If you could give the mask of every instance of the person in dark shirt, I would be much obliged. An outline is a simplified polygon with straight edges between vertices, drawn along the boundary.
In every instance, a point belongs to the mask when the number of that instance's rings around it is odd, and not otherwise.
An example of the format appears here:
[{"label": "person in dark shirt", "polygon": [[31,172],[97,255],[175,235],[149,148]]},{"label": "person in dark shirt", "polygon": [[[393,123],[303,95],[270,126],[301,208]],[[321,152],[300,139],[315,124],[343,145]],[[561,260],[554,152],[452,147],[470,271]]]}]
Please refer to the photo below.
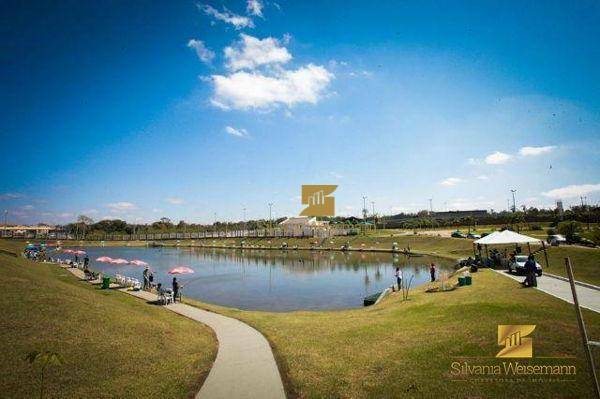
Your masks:
[{"label": "person in dark shirt", "polygon": [[430,269],[431,281],[431,282],[435,282],[436,277],[436,268],[434,263],[431,263]]},{"label": "person in dark shirt", "polygon": [[526,279],[522,284],[528,287],[537,287],[537,279],[536,275],[537,271],[537,266],[533,255],[529,255],[528,259],[524,266],[526,275]]},{"label": "person in dark shirt", "polygon": [[87,268],[89,264],[89,257],[86,255],[84,259],[84,268]]},{"label": "person in dark shirt", "polygon": [[173,298],[174,302],[176,302],[178,298],[179,294],[179,284],[175,276],[172,281],[173,294]]}]

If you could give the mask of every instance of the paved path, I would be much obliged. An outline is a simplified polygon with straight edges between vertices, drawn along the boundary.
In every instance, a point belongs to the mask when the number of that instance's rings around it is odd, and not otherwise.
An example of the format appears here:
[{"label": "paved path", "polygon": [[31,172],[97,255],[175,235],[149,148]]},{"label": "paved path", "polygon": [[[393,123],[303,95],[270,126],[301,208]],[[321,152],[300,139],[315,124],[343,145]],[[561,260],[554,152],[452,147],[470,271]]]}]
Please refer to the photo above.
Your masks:
[{"label": "paved path", "polygon": [[[569,282],[544,275],[537,278],[537,289],[572,304],[573,300]],[[582,286],[576,284],[576,289],[580,306],[596,312],[600,313],[600,291]],[[490,269],[496,272],[520,282],[524,280],[525,276],[517,276],[513,274],[510,274],[506,271]]]},{"label": "paved path", "polygon": [[[268,342],[263,335],[253,328],[238,320],[184,304],[177,303],[163,306],[169,310],[207,325],[215,331],[219,345],[217,357],[206,380],[196,396],[197,399],[229,398],[233,399],[240,398],[285,399],[285,393],[279,372],[271,349]],[[157,301],[157,295],[144,291],[128,291],[124,289],[119,290],[149,302]],[[81,279],[85,278],[84,274],[80,269],[68,268],[70,272]]]}]

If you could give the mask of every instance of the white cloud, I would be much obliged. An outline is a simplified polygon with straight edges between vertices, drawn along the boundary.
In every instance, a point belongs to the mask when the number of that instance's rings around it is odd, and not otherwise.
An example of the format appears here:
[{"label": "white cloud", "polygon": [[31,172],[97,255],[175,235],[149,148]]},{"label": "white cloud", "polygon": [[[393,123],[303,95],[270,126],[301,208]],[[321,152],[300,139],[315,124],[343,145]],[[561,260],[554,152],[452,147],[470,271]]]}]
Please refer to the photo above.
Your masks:
[{"label": "white cloud", "polygon": [[119,202],[111,203],[107,204],[108,208],[110,208],[113,212],[117,212],[128,211],[137,209],[137,206],[131,202],[127,202],[123,201],[124,202]]},{"label": "white cloud", "polygon": [[224,49],[224,54],[227,61],[226,65],[230,70],[235,71],[242,69],[254,69],[261,65],[278,64],[284,64],[291,60],[292,56],[285,47],[281,46],[277,39],[270,37],[264,39],[260,39],[244,34],[240,34],[240,41]]},{"label": "white cloud", "polygon": [[206,47],[204,42],[200,40],[192,39],[188,42],[187,47],[194,49],[198,57],[203,63],[210,64],[215,57],[215,53]]},{"label": "white cloud", "polygon": [[344,176],[336,172],[332,171],[331,173],[330,171],[330,175],[335,178],[338,179],[342,179]]},{"label": "white cloud", "polygon": [[555,146],[546,146],[536,147],[527,146],[520,148],[519,153],[520,155],[525,156],[535,156],[551,152],[552,151],[557,147]]},{"label": "white cloud", "polygon": [[212,16],[216,19],[232,25],[238,30],[246,27],[253,28],[254,26],[252,19],[247,17],[238,15],[231,12],[224,7],[223,6],[224,11],[221,12],[209,5],[205,5],[199,4],[198,8],[206,14]]},{"label": "white cloud", "polygon": [[22,198],[23,196],[22,194],[16,193],[7,192],[7,193],[0,194],[0,200],[12,200]]},{"label": "white cloud", "polygon": [[242,128],[235,128],[231,126],[226,126],[224,129],[225,133],[238,137],[242,138],[246,138],[250,136],[249,135],[246,129]]},{"label": "white cloud", "polygon": [[578,197],[594,192],[600,191],[600,184],[585,184],[581,185],[571,185],[564,187],[555,189],[542,193],[544,196],[555,199],[572,198]]},{"label": "white cloud", "polygon": [[493,153],[492,153],[485,157],[485,163],[490,164],[503,164],[507,162],[512,159],[512,156],[508,154],[497,151]]},{"label": "white cloud", "polygon": [[309,64],[296,70],[281,70],[270,76],[255,72],[250,72],[239,71],[228,76],[216,75],[211,76],[214,86],[214,95],[212,99],[213,104],[224,109],[269,109],[281,104],[291,107],[300,103],[306,103],[315,104],[320,100],[334,75],[322,66]]},{"label": "white cloud", "polygon": [[440,182],[441,185],[446,186],[454,186],[459,183],[464,181],[463,180],[463,179],[456,177],[449,177]]},{"label": "white cloud", "polygon": [[478,181],[479,180],[483,180],[484,181],[489,180],[489,177],[486,175],[481,175],[477,176]]},{"label": "white cloud", "polygon": [[167,202],[174,205],[181,205],[185,203],[186,202],[182,199],[177,197],[169,197],[164,200]]},{"label": "white cloud", "polygon": [[247,13],[253,15],[261,17],[263,16],[262,11],[263,7],[264,7],[260,0],[247,0]]}]

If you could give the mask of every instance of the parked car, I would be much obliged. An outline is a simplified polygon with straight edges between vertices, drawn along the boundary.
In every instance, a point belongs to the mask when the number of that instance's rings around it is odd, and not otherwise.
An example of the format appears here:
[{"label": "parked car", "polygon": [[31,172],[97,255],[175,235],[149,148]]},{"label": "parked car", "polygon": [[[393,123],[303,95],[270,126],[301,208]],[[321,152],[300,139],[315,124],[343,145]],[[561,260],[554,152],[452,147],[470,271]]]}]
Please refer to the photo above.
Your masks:
[{"label": "parked car", "polygon": [[[519,275],[525,274],[525,264],[528,259],[528,255],[515,255],[515,261],[511,263],[509,261],[508,268],[510,274],[514,272]],[[536,261],[537,276],[542,276],[542,267]]]},{"label": "parked car", "polygon": [[463,233],[459,231],[456,231],[451,234],[451,237],[456,238],[467,238],[467,236]]},{"label": "parked car", "polygon": [[467,236],[467,238],[472,239],[480,239],[481,237],[481,235],[472,233],[469,233]]},{"label": "parked car", "polygon": [[558,246],[561,244],[566,244],[567,242],[566,238],[563,236],[559,234],[556,234],[552,235],[548,235],[547,240],[547,242],[553,246]]}]

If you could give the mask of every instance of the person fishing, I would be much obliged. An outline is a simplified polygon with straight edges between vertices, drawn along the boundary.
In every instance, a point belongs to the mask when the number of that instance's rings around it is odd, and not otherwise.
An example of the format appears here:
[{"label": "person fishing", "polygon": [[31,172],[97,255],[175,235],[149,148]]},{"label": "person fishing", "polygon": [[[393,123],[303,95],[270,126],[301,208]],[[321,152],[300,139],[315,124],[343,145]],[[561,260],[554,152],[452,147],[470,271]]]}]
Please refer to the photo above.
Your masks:
[{"label": "person fishing", "polygon": [[430,270],[431,282],[435,282],[436,276],[436,268],[434,263],[431,263]]},{"label": "person fishing", "polygon": [[146,266],[143,272],[143,288],[144,290],[148,290],[149,286],[149,270],[148,266]]},{"label": "person fishing", "polygon": [[173,295],[173,301],[176,302],[178,297],[180,294],[180,286],[178,281],[177,281],[176,277],[173,277],[172,283]]},{"label": "person fishing", "polygon": [[398,289],[398,291],[400,291],[402,286],[402,272],[399,267],[396,267],[395,275],[397,283]]}]

